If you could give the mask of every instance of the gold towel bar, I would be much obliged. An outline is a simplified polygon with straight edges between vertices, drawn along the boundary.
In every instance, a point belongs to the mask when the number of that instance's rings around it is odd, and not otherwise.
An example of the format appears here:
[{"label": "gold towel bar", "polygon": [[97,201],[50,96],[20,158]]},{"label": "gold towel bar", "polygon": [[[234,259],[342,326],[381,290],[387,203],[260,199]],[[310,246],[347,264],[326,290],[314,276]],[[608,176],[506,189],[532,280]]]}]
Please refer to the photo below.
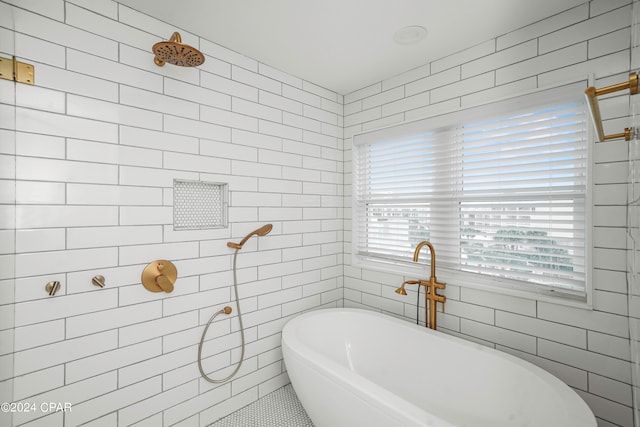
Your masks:
[{"label": "gold towel bar", "polygon": [[631,95],[637,94],[640,82],[636,73],[634,72],[629,75],[629,81],[622,83],[598,89],[592,86],[588,87],[585,91],[586,96],[591,113],[592,119],[598,135],[598,142],[601,142],[613,139],[623,138],[628,142],[632,137],[634,132],[634,128],[625,128],[624,132],[610,135],[604,135],[601,116],[597,97],[602,95],[627,89],[629,89]]}]

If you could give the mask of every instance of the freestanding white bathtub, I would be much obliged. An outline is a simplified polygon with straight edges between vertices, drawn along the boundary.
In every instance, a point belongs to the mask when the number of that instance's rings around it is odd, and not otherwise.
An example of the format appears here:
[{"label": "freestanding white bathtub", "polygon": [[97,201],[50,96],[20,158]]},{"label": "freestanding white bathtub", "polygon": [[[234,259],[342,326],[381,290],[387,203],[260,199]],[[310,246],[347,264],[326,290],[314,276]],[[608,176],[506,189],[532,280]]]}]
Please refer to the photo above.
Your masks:
[{"label": "freestanding white bathtub", "polygon": [[404,426],[459,427],[596,427],[596,421],[590,409],[574,391],[554,376],[530,363],[505,353],[435,331],[389,316],[370,311],[357,309],[325,309],[306,313],[287,322],[282,333],[282,346],[285,362],[294,390],[316,427],[381,427]]}]

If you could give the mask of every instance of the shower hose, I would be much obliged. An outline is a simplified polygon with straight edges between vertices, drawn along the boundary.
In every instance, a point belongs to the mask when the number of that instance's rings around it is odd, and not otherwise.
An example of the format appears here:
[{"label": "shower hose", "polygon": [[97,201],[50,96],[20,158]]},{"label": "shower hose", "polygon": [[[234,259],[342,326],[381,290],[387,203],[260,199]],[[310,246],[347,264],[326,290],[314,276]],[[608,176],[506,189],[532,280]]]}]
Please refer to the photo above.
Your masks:
[{"label": "shower hose", "polygon": [[231,308],[227,306],[223,309],[214,313],[208,321],[203,331],[201,339],[198,348],[198,368],[203,378],[209,382],[214,384],[223,383],[232,378],[239,370],[243,362],[245,350],[245,342],[244,331],[238,295],[238,287],[236,269],[236,261],[238,250],[237,248],[234,253],[233,262],[233,277],[235,297],[238,318],[240,327],[241,345],[241,352],[240,359],[236,367],[231,374],[224,378],[220,379],[212,379],[205,373],[202,367],[202,349],[205,337],[209,327],[217,315],[224,313],[229,315],[231,312]]}]

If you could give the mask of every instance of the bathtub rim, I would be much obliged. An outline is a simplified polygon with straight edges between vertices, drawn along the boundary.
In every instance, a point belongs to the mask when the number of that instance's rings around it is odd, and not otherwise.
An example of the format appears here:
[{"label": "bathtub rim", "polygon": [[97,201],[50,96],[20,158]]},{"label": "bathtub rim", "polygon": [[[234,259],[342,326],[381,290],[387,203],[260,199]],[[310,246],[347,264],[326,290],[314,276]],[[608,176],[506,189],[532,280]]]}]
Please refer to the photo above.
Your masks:
[{"label": "bathtub rim", "polygon": [[[376,317],[404,327],[419,330],[432,336],[436,339],[442,339],[470,349],[485,352],[511,363],[536,375],[562,398],[565,408],[570,408],[567,427],[597,427],[597,422],[592,410],[574,389],[554,375],[542,368],[526,360],[506,352],[489,347],[452,335],[426,328],[389,314],[362,308],[323,308],[303,313],[289,320],[285,325],[282,332],[282,347],[285,354],[285,348],[293,354],[308,367],[322,366],[323,372],[329,374],[338,383],[346,380],[358,390],[368,401],[380,404],[380,399],[373,396],[384,396],[385,406],[392,407],[396,410],[401,409],[413,419],[419,422],[426,422],[419,414],[427,414],[445,426],[455,426],[448,421],[426,411],[401,397],[394,394],[378,384],[308,346],[296,336],[300,325],[306,318],[343,313]],[[386,402],[395,402],[395,405],[387,405]],[[309,360],[313,361],[312,365]]]}]

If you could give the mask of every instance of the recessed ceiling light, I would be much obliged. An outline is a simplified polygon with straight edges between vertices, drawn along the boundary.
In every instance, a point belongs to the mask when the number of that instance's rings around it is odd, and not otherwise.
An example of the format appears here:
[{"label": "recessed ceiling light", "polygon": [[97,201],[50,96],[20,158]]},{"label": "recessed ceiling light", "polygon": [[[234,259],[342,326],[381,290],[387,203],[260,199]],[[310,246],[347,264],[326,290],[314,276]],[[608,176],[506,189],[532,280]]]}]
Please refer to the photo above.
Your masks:
[{"label": "recessed ceiling light", "polygon": [[415,44],[424,39],[427,34],[427,30],[421,26],[407,26],[396,31],[393,37],[394,41],[399,44]]}]

